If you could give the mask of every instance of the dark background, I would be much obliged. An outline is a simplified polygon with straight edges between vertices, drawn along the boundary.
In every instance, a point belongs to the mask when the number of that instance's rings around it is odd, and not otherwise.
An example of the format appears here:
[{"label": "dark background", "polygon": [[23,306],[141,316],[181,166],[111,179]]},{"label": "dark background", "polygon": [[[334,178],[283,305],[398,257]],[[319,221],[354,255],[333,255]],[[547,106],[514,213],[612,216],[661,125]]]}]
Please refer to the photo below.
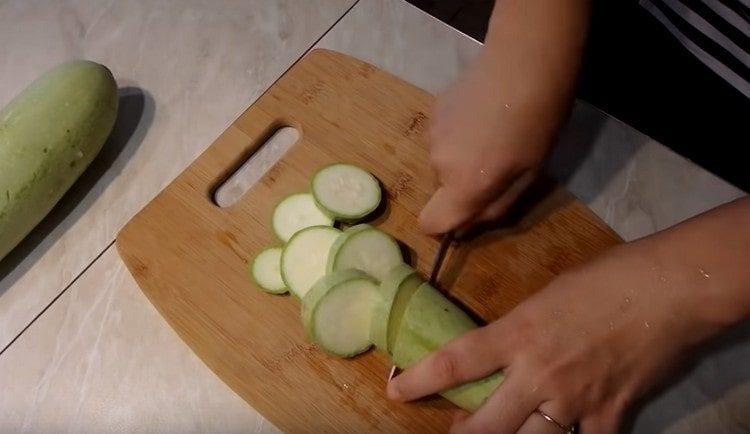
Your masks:
[{"label": "dark background", "polygon": [[[696,59],[657,21],[634,0],[593,0],[592,20],[579,88],[578,97],[614,116],[745,191],[750,191],[750,169],[744,154],[750,144],[750,100],[720,78]],[[494,0],[407,0],[412,4],[478,40],[483,42]]]}]

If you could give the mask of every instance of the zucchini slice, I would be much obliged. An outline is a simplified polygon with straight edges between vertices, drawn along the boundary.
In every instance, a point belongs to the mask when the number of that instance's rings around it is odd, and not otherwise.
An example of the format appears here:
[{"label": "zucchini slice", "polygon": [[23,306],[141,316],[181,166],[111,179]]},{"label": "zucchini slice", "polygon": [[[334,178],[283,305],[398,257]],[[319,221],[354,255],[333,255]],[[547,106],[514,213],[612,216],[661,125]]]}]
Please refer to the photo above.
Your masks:
[{"label": "zucchini slice", "polygon": [[404,262],[399,244],[389,235],[372,227],[362,227],[363,224],[347,229],[345,238],[340,243],[336,242],[336,248],[330,251],[327,267],[328,272],[350,269],[359,269],[379,281],[383,280],[391,269]]},{"label": "zucchini slice", "polygon": [[272,247],[264,250],[257,255],[250,265],[250,272],[251,276],[256,283],[267,292],[275,294],[282,294],[288,291],[281,276],[280,267],[281,254],[283,249],[279,247]]},{"label": "zucchini slice", "polygon": [[324,225],[325,226],[333,226],[334,220],[322,211],[316,204],[312,195],[308,193],[297,193],[289,196],[282,200],[273,211],[272,222],[273,233],[284,242],[288,242],[295,233],[307,227]]},{"label": "zucchini slice", "polygon": [[380,284],[379,289],[381,300],[376,307],[372,321],[371,336],[374,345],[382,351],[388,352],[388,332],[391,312],[396,298],[400,291],[407,286],[412,286],[416,289],[422,282],[416,271],[405,263],[401,263],[392,269]]},{"label": "zucchini slice", "polygon": [[355,221],[367,216],[375,210],[380,203],[382,194],[379,182],[371,173],[359,167],[350,164],[336,163],[323,168],[313,177],[311,189],[316,202],[325,212],[337,220],[344,221]]},{"label": "zucchini slice", "polygon": [[303,299],[303,320],[308,337],[325,351],[340,357],[351,357],[366,351],[372,344],[370,337],[371,323],[374,309],[380,300],[377,283],[363,272],[349,269],[327,275],[318,281]]},{"label": "zucchini slice", "polygon": [[313,226],[299,231],[292,237],[284,248],[281,255],[281,276],[287,288],[301,300],[315,282],[325,275],[327,259],[331,246],[341,233],[338,229],[327,226]]}]

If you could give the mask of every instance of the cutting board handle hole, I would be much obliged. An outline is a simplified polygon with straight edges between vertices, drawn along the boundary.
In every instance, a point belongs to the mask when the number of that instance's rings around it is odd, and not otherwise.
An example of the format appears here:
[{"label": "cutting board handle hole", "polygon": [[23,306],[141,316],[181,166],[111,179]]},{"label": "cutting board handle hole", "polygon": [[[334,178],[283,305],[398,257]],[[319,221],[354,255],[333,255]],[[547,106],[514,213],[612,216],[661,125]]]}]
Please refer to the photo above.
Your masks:
[{"label": "cutting board handle hole", "polygon": [[267,136],[267,138],[248,159],[217,188],[213,196],[214,203],[221,208],[231,207],[258,181],[265,175],[268,170],[300,139],[300,133],[298,129],[290,126],[281,126]]}]

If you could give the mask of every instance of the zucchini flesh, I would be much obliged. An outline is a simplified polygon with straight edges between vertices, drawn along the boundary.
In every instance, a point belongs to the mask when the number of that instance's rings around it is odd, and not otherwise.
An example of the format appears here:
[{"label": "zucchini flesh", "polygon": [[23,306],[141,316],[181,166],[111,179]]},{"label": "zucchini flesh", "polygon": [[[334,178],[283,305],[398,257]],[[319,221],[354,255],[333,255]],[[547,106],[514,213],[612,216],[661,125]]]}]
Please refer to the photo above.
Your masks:
[{"label": "zucchini flesh", "polygon": [[326,274],[315,282],[311,288],[302,299],[302,321],[308,336],[311,340],[313,339],[312,320],[312,314],[317,305],[328,292],[330,289],[339,284],[350,280],[359,279],[370,279],[366,274],[358,270],[345,270],[334,273]]},{"label": "zucchini flesh", "polygon": [[351,268],[361,270],[379,281],[383,280],[391,269],[403,262],[403,257],[399,246],[394,239],[385,233],[374,228],[369,228],[351,234],[344,240],[329,259],[329,264],[327,268],[331,271],[337,271]]},{"label": "zucchini flesh", "polygon": [[381,296],[381,300],[376,307],[374,313],[372,323],[371,333],[373,344],[379,349],[385,352],[388,351],[387,345],[388,329],[389,320],[394,301],[400,290],[409,282],[413,285],[418,286],[422,282],[414,269],[406,264],[402,263],[393,268],[388,274],[386,278],[380,283],[379,290]]},{"label": "zucchini flesh", "polygon": [[[386,348],[389,355],[393,357],[395,344],[397,341],[398,333],[401,328],[402,319],[412,297],[423,282],[419,279],[410,279],[409,284],[405,282],[395,295],[388,318]],[[397,364],[394,357],[394,364]]]},{"label": "zucchini flesh", "polygon": [[370,331],[373,311],[380,298],[376,283],[368,277],[357,277],[329,286],[327,290],[316,302],[309,317],[309,326],[310,334],[314,342],[327,352],[340,357],[351,357],[366,351],[372,344],[370,337]]},{"label": "zucchini flesh", "polygon": [[375,229],[368,224],[359,224],[345,229],[337,239],[332,246],[330,250],[328,259],[327,264],[327,273],[331,273],[334,271],[333,268],[334,260],[339,250],[346,240],[352,235],[367,229]]},{"label": "zucchini flesh", "polygon": [[280,265],[282,248],[275,247],[266,249],[257,255],[250,267],[251,275],[257,284],[266,291],[275,294],[281,294],[287,292],[286,286],[281,276]]},{"label": "zucchini flesh", "polygon": [[332,226],[334,222],[332,218],[321,211],[316,204],[312,195],[308,193],[292,194],[280,202],[273,211],[272,222],[273,231],[278,238],[284,242],[288,242],[295,233],[305,228],[315,226]]},{"label": "zucchini flesh", "polygon": [[342,232],[329,226],[314,226],[300,230],[292,237],[284,248],[281,255],[281,275],[286,286],[295,296],[302,299],[315,282],[325,275],[327,258],[331,246],[339,235]]},{"label": "zucchini flesh", "polygon": [[350,164],[338,163],[323,168],[313,177],[311,191],[318,205],[328,214],[337,220],[350,221],[363,218],[375,210],[381,201],[381,189],[378,180],[369,172],[359,167]]}]

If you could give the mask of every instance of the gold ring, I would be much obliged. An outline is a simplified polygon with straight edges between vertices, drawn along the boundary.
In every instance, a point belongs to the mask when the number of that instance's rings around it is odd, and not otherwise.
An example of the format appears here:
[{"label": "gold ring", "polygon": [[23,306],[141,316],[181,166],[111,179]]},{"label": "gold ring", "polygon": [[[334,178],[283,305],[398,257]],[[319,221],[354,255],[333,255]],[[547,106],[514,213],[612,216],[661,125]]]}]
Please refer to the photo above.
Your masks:
[{"label": "gold ring", "polygon": [[559,422],[549,415],[540,409],[536,408],[535,412],[545,419],[547,421],[553,424],[563,431],[566,434],[570,434],[574,433],[574,428],[571,426],[567,426]]}]

